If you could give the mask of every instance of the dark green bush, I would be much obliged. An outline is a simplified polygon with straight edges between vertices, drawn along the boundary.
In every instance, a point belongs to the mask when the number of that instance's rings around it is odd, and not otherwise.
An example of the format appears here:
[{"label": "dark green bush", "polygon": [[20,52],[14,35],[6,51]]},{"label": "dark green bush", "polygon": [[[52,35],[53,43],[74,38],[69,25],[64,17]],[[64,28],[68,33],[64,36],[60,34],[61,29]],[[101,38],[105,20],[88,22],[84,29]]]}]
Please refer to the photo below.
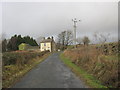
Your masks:
[{"label": "dark green bush", "polygon": [[23,65],[28,63],[29,61],[30,60],[34,58],[43,56],[44,54],[48,52],[49,51],[46,51],[42,52],[9,52],[3,53],[2,59],[4,66],[9,65],[16,65],[14,64],[19,65]]}]

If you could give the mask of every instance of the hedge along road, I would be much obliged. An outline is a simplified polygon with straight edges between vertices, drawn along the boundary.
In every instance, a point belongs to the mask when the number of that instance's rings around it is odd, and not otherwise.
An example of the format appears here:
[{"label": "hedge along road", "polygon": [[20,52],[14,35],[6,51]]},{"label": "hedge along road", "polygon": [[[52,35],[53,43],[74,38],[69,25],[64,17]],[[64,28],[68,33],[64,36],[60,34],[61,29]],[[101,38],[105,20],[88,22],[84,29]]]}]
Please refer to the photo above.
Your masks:
[{"label": "hedge along road", "polygon": [[75,75],[60,59],[59,56],[60,53],[55,53],[50,56],[44,61],[38,65],[29,72],[18,82],[12,87],[15,88],[84,88],[86,87],[80,79],[76,76]]}]

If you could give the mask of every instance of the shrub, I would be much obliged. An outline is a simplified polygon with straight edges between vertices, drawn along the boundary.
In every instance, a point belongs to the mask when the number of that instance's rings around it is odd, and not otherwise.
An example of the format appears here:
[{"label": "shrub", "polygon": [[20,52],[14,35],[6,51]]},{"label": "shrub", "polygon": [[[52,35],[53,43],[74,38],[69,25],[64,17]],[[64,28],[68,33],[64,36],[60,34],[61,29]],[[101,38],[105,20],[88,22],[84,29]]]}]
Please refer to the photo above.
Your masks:
[{"label": "shrub", "polygon": [[37,52],[33,51],[35,52],[23,51],[16,51],[14,52],[9,52],[3,53],[3,58],[2,56],[3,63],[2,61],[3,65],[2,63],[3,67],[2,74],[2,84],[3,88],[7,88],[16,82],[20,78],[28,71],[33,67],[40,62],[41,62],[42,58],[41,60],[40,57],[43,58],[45,57],[43,55],[47,53],[48,51],[41,52]]},{"label": "shrub", "polygon": [[[119,84],[118,79],[118,58],[117,54],[119,53],[115,52],[112,52],[110,55],[107,51],[107,54],[103,53],[102,50],[96,49],[96,45],[94,46],[93,47],[92,45],[87,47],[81,46],[80,48],[68,50],[65,50],[64,53],[65,56],[70,58],[72,61],[74,63],[79,66],[85,70],[89,73],[93,75],[98,79],[103,82],[103,84],[109,87],[109,86],[118,87],[118,82]],[[108,51],[111,51],[109,50],[110,48],[108,44],[104,46],[106,47],[107,47]],[[104,50],[103,45],[103,47],[100,47]],[[116,46],[118,45],[116,44],[115,44]]]},{"label": "shrub", "polygon": [[30,60],[36,57],[38,57],[42,56],[47,52],[49,51],[39,52],[29,52],[25,51],[27,52],[9,52],[3,53],[2,61],[4,65],[4,66],[9,65],[20,65],[27,64],[29,61]]}]

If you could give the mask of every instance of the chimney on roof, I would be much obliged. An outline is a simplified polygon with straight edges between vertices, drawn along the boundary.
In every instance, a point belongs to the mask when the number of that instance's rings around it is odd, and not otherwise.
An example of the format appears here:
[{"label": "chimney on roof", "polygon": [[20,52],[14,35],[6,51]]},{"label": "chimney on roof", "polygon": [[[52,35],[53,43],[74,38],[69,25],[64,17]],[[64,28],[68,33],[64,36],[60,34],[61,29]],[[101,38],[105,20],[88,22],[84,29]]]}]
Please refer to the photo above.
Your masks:
[{"label": "chimney on roof", "polygon": [[52,41],[54,39],[52,35],[51,39],[52,37]]},{"label": "chimney on roof", "polygon": [[42,40],[45,40],[45,37],[43,37]]},{"label": "chimney on roof", "polygon": [[49,39],[50,39],[50,37],[46,38]]}]

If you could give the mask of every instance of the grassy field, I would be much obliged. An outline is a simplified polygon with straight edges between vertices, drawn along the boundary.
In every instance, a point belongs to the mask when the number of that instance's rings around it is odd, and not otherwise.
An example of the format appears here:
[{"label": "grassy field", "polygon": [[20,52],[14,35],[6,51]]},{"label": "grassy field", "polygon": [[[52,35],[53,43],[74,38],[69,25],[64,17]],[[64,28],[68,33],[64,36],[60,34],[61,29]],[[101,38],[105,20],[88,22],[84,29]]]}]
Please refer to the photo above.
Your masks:
[{"label": "grassy field", "polygon": [[70,67],[72,71],[76,73],[76,75],[80,77],[85,83],[85,84],[89,86],[89,88],[108,88],[106,86],[102,85],[100,81],[98,80],[93,76],[89,74],[84,70],[73,63],[72,62],[70,59],[65,57],[63,53],[60,55],[61,60],[69,67]]},{"label": "grassy field", "polygon": [[[9,53],[4,53],[3,56],[3,69],[2,84],[2,88],[9,88],[11,87],[20,79],[30,70],[36,66],[38,64],[47,58],[50,54],[49,52],[41,52],[43,53],[37,52],[7,52]],[[20,55],[21,57],[21,58],[19,57]],[[34,56],[31,56],[32,55]]]}]

